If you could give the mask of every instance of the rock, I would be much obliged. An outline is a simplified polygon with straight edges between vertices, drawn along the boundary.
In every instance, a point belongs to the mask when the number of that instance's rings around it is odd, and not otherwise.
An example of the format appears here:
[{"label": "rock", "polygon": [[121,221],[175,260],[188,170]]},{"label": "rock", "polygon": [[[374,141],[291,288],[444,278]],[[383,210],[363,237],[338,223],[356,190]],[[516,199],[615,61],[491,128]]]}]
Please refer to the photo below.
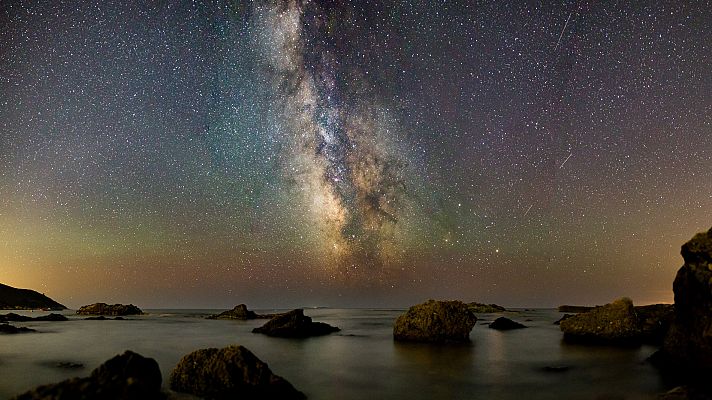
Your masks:
[{"label": "rock", "polygon": [[645,343],[655,345],[662,345],[674,317],[674,305],[670,304],[655,304],[651,305],[639,306],[634,307],[638,320],[641,331],[641,340]]},{"label": "rock", "polygon": [[554,322],[554,325],[560,325],[561,322],[574,316],[574,314],[564,314],[560,319]]},{"label": "rock", "polygon": [[142,310],[132,304],[128,305],[119,304],[109,305],[105,303],[94,303],[96,304],[87,305],[80,307],[76,314],[83,315],[107,315],[114,316],[137,315],[142,314]]},{"label": "rock", "polygon": [[658,396],[658,400],[712,400],[712,395],[708,392],[702,389],[696,387],[684,386],[678,386],[665,393]]},{"label": "rock", "polygon": [[582,313],[587,312],[592,310],[597,307],[587,306],[582,306],[566,305],[562,305],[558,307],[558,311],[560,312],[569,313]]},{"label": "rock", "polygon": [[509,330],[527,328],[526,326],[522,324],[509,319],[504,317],[499,317],[489,325],[489,329],[504,330]]},{"label": "rock", "polygon": [[170,386],[172,390],[210,399],[244,398],[249,399],[306,399],[305,395],[294,388],[288,381],[272,373],[267,364],[258,359],[253,353],[243,346],[231,346],[221,349],[213,348],[197,350],[183,357],[170,375]]},{"label": "rock", "polygon": [[0,321],[16,322],[39,321],[67,321],[68,318],[60,314],[52,313],[48,315],[37,317],[31,317],[27,316],[19,315],[15,313],[7,313],[9,314],[0,315]]},{"label": "rock", "polygon": [[1,324],[0,325],[0,334],[10,334],[25,333],[36,332],[36,330],[30,328],[24,327],[16,327],[12,325],[5,323]]},{"label": "rock", "polygon": [[474,302],[466,304],[472,313],[495,313],[508,311],[504,307],[494,304],[486,304]]},{"label": "rock", "polygon": [[609,304],[594,309],[588,312],[582,313],[561,321],[560,328],[564,333],[564,340],[571,342],[595,343],[623,345],[640,344],[641,332],[632,301],[627,298],[622,298]]},{"label": "rock", "polygon": [[340,331],[340,329],[324,323],[318,322],[312,322],[311,318],[304,315],[302,309],[297,309],[287,313],[276,316],[266,323],[261,327],[252,330],[253,333],[261,333],[270,336],[292,338],[305,338],[305,337],[326,335],[335,332]]},{"label": "rock", "polygon": [[674,298],[674,317],[662,349],[667,360],[674,365],[675,369],[686,371],[690,374],[701,377],[712,373],[712,311],[712,242],[712,228],[707,232],[699,233],[682,246],[681,253],[685,263],[678,271],[673,284]]},{"label": "rock", "polygon": [[107,361],[94,370],[89,377],[70,379],[54,384],[39,386],[33,390],[15,397],[14,400],[30,400],[51,399],[56,400],[89,399],[124,400],[135,399],[162,399],[163,395],[160,390],[162,381],[159,367],[156,361],[150,358],[146,358],[134,352],[128,351]]},{"label": "rock", "polygon": [[393,331],[394,339],[400,341],[429,342],[439,343],[448,342],[469,342],[469,334],[478,319],[465,303],[458,301],[443,301],[429,300],[428,302],[410,307],[408,311],[397,318],[395,322]]},{"label": "rock", "polygon": [[241,320],[248,320],[257,318],[257,314],[250,310],[248,310],[246,304],[239,304],[231,310],[225,311],[219,314],[215,315],[208,316],[207,319],[218,319]]},{"label": "rock", "polygon": [[66,307],[46,296],[30,289],[20,289],[9,286],[8,285],[0,284],[0,309],[6,310],[11,309],[35,309],[58,310],[64,310]]}]

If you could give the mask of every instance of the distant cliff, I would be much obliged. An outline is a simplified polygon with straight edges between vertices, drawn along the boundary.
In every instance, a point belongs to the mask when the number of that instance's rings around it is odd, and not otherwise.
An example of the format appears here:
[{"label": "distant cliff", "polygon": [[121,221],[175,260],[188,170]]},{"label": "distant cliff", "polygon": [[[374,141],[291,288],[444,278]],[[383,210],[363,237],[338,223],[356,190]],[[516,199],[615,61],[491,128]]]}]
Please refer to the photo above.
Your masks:
[{"label": "distant cliff", "polygon": [[32,290],[26,289],[18,289],[0,283],[0,309],[39,309],[62,310],[68,308],[63,305],[55,301],[44,295]]}]

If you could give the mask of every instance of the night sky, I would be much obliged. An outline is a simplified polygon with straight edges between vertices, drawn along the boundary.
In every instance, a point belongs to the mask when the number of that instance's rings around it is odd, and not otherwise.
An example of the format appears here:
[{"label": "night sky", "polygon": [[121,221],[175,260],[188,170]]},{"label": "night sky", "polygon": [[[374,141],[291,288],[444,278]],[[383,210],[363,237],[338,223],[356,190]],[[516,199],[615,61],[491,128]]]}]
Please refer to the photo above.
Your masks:
[{"label": "night sky", "polygon": [[695,233],[712,227],[712,1],[652,1],[283,1],[130,2],[122,1],[2,1],[0,7],[0,282],[38,290],[71,307],[98,301],[133,303],[143,307],[222,308],[246,302],[251,308],[309,306],[402,307],[433,297],[528,307],[604,303],[624,295],[639,303],[672,302],[672,279],[682,262],[678,248]]}]

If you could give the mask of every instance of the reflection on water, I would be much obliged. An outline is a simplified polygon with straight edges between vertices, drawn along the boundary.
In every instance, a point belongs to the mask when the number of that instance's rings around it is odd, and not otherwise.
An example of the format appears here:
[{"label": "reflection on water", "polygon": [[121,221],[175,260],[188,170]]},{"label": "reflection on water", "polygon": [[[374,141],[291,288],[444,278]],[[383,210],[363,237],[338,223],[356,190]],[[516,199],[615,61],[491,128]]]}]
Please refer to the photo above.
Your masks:
[{"label": "reflection on water", "polygon": [[[561,316],[557,311],[543,310],[509,313],[508,317],[527,324],[530,328],[505,332],[492,330],[479,322],[495,319],[496,315],[483,315],[471,334],[472,343],[463,345],[437,345],[397,343],[392,340],[392,325],[400,310],[362,310],[308,309],[304,312],[315,319],[340,327],[343,331],[328,336],[300,340],[273,338],[251,333],[252,329],[262,324],[265,320],[243,321],[206,320],[202,317],[217,310],[154,310],[148,315],[133,317],[126,321],[84,321],[66,312],[72,320],[65,322],[29,322],[16,325],[33,327],[42,333],[0,336],[0,400],[42,384],[54,382],[75,376],[84,376],[105,360],[128,349],[156,359],[160,364],[165,381],[180,357],[196,349],[240,344],[249,348],[278,374],[286,378],[312,399],[474,399],[556,399],[641,399],[652,398],[665,389],[653,368],[643,360],[655,350],[651,347],[624,349],[570,345],[562,343],[558,327],[552,324]],[[547,372],[546,366],[564,366],[570,368],[563,372]]]}]

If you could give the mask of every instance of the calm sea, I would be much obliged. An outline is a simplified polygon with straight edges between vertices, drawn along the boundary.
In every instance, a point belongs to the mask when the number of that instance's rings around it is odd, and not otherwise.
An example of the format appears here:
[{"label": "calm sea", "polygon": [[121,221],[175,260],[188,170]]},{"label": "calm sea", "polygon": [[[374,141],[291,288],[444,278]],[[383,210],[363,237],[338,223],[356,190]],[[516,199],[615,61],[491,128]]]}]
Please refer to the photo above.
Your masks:
[{"label": "calm sea", "polygon": [[[482,314],[471,334],[472,344],[447,346],[395,343],[392,339],[392,323],[403,310],[323,309],[308,309],[304,312],[316,320],[340,327],[342,332],[327,336],[301,340],[272,338],[250,332],[266,320],[242,321],[205,320],[205,316],[222,310],[145,310],[150,314],[123,321],[84,321],[66,311],[71,321],[18,323],[14,325],[32,327],[42,333],[0,335],[0,399],[5,399],[41,384],[50,383],[76,376],[87,376],[92,369],[111,357],[128,349],[158,360],[165,383],[172,369],[183,355],[200,348],[226,346],[232,344],[244,345],[269,365],[273,372],[284,377],[312,399],[649,399],[666,390],[657,373],[645,360],[656,349],[647,346],[631,349],[577,346],[562,343],[559,328],[552,323],[562,315],[554,310],[519,311],[504,313],[510,318],[528,325],[528,329],[505,332],[491,330],[484,324],[500,315]],[[65,369],[56,366],[61,362],[82,363],[84,368]],[[545,367],[570,367],[564,372],[546,372]],[[23,312],[36,317],[41,313]]]}]

